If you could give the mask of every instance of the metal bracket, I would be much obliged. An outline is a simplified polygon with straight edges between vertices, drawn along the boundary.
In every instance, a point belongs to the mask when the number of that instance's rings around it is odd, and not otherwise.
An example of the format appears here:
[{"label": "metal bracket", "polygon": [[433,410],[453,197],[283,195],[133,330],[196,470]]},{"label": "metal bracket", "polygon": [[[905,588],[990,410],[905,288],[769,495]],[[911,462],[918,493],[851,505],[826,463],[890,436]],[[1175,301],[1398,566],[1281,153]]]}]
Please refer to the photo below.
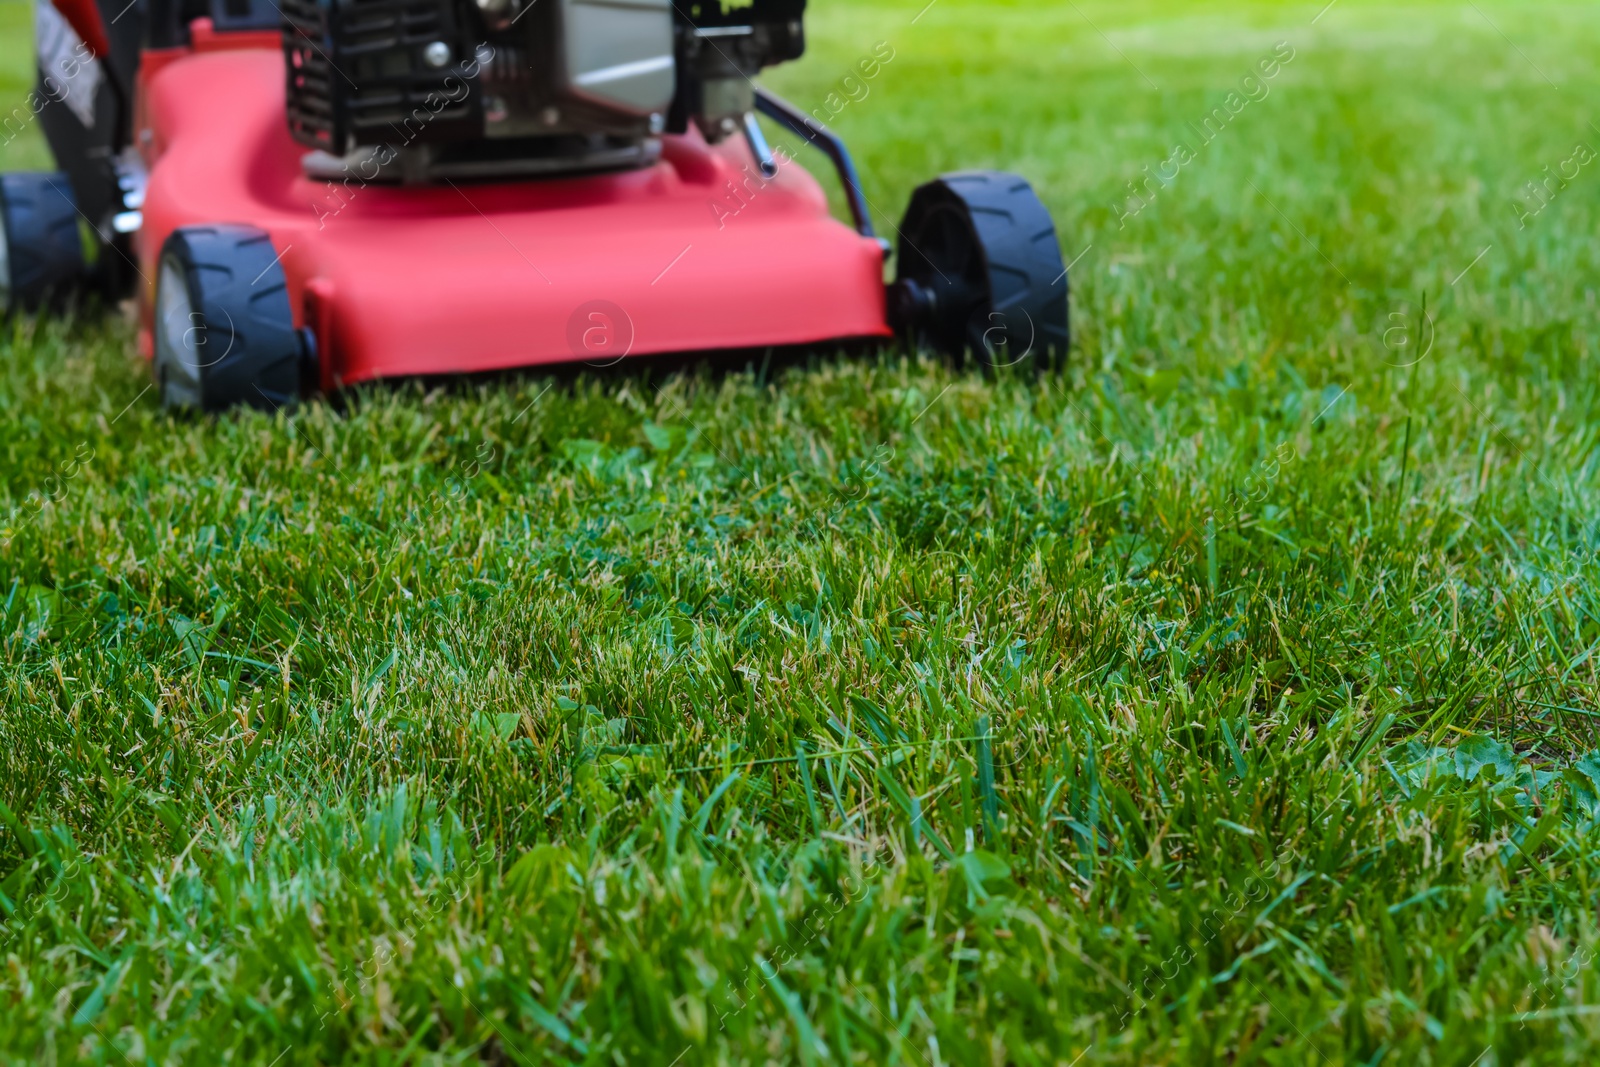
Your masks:
[{"label": "metal bracket", "polygon": [[792,132],[803,137],[832,161],[843,185],[856,230],[864,237],[877,238],[852,158],[843,141],[825,127],[786,101],[758,86],[755,90],[755,102],[757,110]]}]

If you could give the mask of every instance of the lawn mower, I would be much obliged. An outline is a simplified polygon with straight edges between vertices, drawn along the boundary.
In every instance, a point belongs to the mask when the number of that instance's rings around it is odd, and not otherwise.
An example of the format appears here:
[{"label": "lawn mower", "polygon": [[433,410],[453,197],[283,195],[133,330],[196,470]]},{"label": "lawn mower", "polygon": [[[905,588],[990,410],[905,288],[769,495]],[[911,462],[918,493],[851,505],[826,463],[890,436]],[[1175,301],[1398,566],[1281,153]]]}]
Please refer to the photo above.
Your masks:
[{"label": "lawn mower", "polygon": [[[271,410],[360,382],[658,355],[770,350],[889,338],[1005,364],[1062,355],[1068,345],[1067,274],[1051,217],[1025,179],[993,172],[951,173],[916,190],[894,244],[879,237],[848,150],[821,120],[755,84],[761,70],[805,52],[803,0],[351,0],[39,0],[39,86],[14,117],[39,121],[61,171],[0,174],[0,302],[27,309],[84,288],[137,297],[139,344],[168,407],[216,411],[240,404]],[[818,149],[837,172],[851,224],[833,218],[823,187],[794,161],[790,146]]]}]

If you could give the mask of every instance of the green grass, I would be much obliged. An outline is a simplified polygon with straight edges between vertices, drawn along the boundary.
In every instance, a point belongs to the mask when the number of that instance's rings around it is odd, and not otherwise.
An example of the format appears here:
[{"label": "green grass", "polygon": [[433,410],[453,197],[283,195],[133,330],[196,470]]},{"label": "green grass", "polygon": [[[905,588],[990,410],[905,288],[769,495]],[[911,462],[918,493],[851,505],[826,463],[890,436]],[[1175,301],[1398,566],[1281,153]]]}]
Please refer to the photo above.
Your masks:
[{"label": "green grass", "polygon": [[[1073,271],[1077,349],[1059,377],[988,376],[894,353],[764,374],[601,377],[370,390],[286,416],[172,420],[155,405],[121,320],[11,321],[0,353],[0,1058],[17,1063],[364,1063],[1433,1064],[1590,1063],[1600,1054],[1600,736],[1596,331],[1600,167],[1589,166],[1522,230],[1512,203],[1522,186],[1599,139],[1600,18],[1588,3],[1408,3],[1273,4],[942,1],[821,3],[808,58],[770,80],[809,110],[880,40],[896,57],[839,118],[886,223],[919,181],[944,169],[998,165],[1030,176],[1055,212]],[[1119,226],[1130,180],[1161,162],[1280,40],[1295,58],[1158,197]],[[27,8],[5,4],[4,93],[26,91]],[[0,166],[39,166],[46,154],[33,131],[0,149]]]}]

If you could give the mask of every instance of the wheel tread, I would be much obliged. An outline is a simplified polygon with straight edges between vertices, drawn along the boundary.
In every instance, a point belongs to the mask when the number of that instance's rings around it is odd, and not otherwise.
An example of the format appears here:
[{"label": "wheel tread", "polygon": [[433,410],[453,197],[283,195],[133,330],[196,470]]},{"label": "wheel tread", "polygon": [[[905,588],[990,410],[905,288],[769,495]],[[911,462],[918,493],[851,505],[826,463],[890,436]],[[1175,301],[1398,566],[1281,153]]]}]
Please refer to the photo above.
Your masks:
[{"label": "wheel tread", "polygon": [[946,349],[968,348],[983,356],[985,339],[994,334],[996,315],[1005,335],[1045,340],[1045,347],[1063,356],[1070,340],[1067,273],[1053,220],[1026,180],[1016,175],[989,171],[966,171],[947,175],[916,190],[901,229],[900,276],[905,279],[928,262],[906,234],[921,236],[920,225],[932,212],[957,207],[965,213],[983,255],[989,295],[967,322],[964,339],[958,343],[945,326],[936,331],[936,340]]},{"label": "wheel tread", "polygon": [[269,235],[252,227],[229,225],[189,226],[174,232],[163,252],[163,263],[170,255],[182,269],[194,310],[206,326],[208,347],[213,342],[212,333],[227,337],[225,352],[213,362],[200,367],[198,406],[204,411],[219,411],[236,405],[271,411],[294,405],[300,394],[300,342],[294,328],[286,279]]},{"label": "wheel tread", "polygon": [[11,275],[11,301],[19,307],[37,307],[85,282],[88,276],[76,199],[66,174],[58,172],[23,172],[0,175],[0,222],[6,229]]}]

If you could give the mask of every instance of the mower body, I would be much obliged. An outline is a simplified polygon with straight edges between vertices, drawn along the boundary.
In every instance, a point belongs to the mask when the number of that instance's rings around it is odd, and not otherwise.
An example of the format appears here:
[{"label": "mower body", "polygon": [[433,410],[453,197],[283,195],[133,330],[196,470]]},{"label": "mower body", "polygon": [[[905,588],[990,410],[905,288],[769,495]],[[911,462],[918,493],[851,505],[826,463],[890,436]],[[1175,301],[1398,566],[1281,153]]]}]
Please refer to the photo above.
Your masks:
[{"label": "mower body", "polygon": [[883,244],[832,217],[821,186],[781,149],[776,176],[765,178],[745,140],[733,137],[711,146],[695,128],[662,137],[660,159],[645,167],[532,179],[458,180],[412,185],[373,181],[356,165],[333,181],[310,177],[286,121],[284,49],[279,33],[219,33],[199,19],[186,47],[146,51],[139,67],[132,137],[147,170],[142,224],[133,241],[140,274],[141,353],[151,355],[160,256],[168,236],[181,227],[240,223],[269,233],[286,281],[295,324],[314,340],[317,383],[324,390],[384,377],[440,375],[579,361],[607,365],[627,356],[751,349],[892,336],[886,309]]},{"label": "mower body", "polygon": [[[0,174],[0,312],[45,307],[80,290],[138,297],[140,344],[169,409],[215,412],[242,405],[273,411],[359,382],[579,363],[605,368],[629,357],[824,348],[891,338],[992,364],[1049,364],[1069,348],[1067,271],[1051,216],[1026,179],[994,170],[950,173],[917,188],[898,229],[895,282],[884,278],[891,243],[879,239],[848,148],[818,120],[756,85],[757,73],[803,54],[805,0],[682,5],[660,0],[132,0],[39,0],[38,83],[30,99],[60,169]],[[792,159],[802,145],[832,162],[852,224],[833,218],[822,187]],[[781,129],[786,140],[772,146],[757,115]],[[867,78],[882,64],[861,60]]]}]

